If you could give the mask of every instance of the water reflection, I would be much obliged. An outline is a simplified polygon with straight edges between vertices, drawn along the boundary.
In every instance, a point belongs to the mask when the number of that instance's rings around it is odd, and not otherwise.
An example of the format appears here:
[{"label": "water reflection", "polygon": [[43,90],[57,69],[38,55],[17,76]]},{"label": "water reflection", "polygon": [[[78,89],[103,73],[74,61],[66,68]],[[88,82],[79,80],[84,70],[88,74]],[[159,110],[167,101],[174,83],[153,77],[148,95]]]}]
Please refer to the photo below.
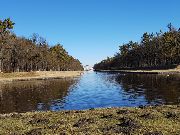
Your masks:
[{"label": "water reflection", "polygon": [[38,81],[16,82],[10,83],[0,84],[0,113],[20,112],[24,112],[37,110],[41,111],[50,110],[56,111],[61,110],[77,110],[93,108],[104,107],[132,106],[146,105],[151,104],[180,104],[180,76],[176,76],[172,75],[168,76],[162,75],[153,75],[131,74],[108,73],[104,73],[86,72],[82,77],[74,79],[69,79]]},{"label": "water reflection", "polygon": [[63,80],[39,81],[30,81],[16,82],[10,83],[0,84],[0,113],[20,112],[24,112],[36,110],[49,110],[51,101],[57,99],[61,99],[63,102],[63,98],[67,96],[69,88],[74,85],[76,81],[71,79],[61,79]]},{"label": "water reflection", "polygon": [[137,98],[140,96],[144,96],[145,98],[148,102],[148,104],[156,104],[160,103],[167,104],[176,104],[180,103],[180,76],[178,75],[151,75],[133,74],[128,74],[124,75],[120,75],[116,77],[116,81],[122,86],[124,91],[132,95],[134,97],[132,98]]}]

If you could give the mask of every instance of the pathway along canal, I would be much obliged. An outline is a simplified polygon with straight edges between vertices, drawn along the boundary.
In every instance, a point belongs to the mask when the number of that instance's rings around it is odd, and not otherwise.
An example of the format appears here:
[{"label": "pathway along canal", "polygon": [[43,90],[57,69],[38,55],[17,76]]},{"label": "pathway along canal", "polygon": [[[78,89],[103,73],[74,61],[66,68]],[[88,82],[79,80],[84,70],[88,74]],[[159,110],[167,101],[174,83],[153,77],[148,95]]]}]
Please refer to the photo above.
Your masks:
[{"label": "pathway along canal", "polygon": [[172,75],[168,76],[164,75],[153,75],[131,74],[109,73],[91,72],[87,72],[79,78],[69,79],[46,80],[32,81],[28,81],[5,83],[0,83],[0,113],[22,112],[33,111],[40,111],[51,110],[55,111],[62,110],[77,110],[94,108],[105,107],[114,107],[129,106],[127,107],[143,105],[162,104],[180,104],[180,75]]}]

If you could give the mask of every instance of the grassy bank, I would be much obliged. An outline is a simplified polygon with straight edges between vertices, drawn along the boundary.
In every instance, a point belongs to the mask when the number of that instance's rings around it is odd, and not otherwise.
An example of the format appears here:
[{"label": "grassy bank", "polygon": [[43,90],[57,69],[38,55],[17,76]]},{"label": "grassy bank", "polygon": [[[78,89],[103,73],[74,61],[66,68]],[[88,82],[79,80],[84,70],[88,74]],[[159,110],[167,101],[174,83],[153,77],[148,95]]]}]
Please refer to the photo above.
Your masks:
[{"label": "grassy bank", "polygon": [[60,135],[73,134],[73,135],[80,134],[93,134],[91,135],[100,134],[110,134],[108,135],[117,134],[130,134],[137,135],[141,134],[148,135],[180,135],[180,106],[175,105],[173,106],[157,106],[151,107],[125,108],[115,108],[95,109],[80,111],[71,111],[49,112],[29,112],[20,114],[16,113],[12,114],[0,114],[0,134],[28,134],[28,135],[32,134],[36,135],[45,134],[56,134]]},{"label": "grassy bank", "polygon": [[11,81],[18,81],[35,80],[52,79],[55,79],[69,77],[75,77],[79,76],[84,72],[82,71],[37,71],[35,72],[21,72],[5,73],[0,73],[0,82]]}]

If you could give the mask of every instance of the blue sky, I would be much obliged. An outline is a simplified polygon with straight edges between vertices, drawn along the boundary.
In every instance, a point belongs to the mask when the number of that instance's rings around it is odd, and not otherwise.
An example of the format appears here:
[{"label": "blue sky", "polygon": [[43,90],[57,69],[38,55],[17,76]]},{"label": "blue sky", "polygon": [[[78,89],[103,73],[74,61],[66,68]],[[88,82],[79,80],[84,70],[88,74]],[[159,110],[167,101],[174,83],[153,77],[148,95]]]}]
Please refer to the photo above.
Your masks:
[{"label": "blue sky", "polygon": [[158,32],[160,29],[166,31],[167,24],[171,22],[175,27],[180,28],[180,0],[6,0],[0,0],[0,20],[9,17],[16,23],[13,31],[19,36],[30,37],[34,33],[38,33],[40,36],[45,37],[50,45],[61,43],[68,52],[71,55],[79,59],[83,65],[87,64],[92,65],[104,59],[108,56],[113,56],[118,50],[118,46],[131,40],[135,41],[139,41],[144,32]]}]

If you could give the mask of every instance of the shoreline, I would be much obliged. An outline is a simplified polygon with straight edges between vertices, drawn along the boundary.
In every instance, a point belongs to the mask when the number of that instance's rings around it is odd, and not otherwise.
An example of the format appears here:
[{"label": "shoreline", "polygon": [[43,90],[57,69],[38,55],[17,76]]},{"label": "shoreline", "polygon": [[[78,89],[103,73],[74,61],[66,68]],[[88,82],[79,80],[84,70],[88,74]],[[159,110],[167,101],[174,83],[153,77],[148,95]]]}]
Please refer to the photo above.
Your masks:
[{"label": "shoreline", "polygon": [[119,134],[150,135],[154,134],[161,135],[175,135],[180,133],[180,105],[162,105],[158,106],[151,106],[129,107],[105,108],[101,108],[85,110],[76,110],[66,111],[66,110],[55,112],[50,111],[44,112],[34,112],[18,113],[4,114],[0,114],[0,134]]},{"label": "shoreline", "polygon": [[0,82],[5,82],[22,81],[39,80],[41,80],[56,79],[71,78],[78,77],[82,75],[84,71],[34,71],[32,72],[21,72],[5,73],[0,73]]},{"label": "shoreline", "polygon": [[165,70],[95,70],[93,71],[102,72],[113,72],[124,73],[139,74],[163,74],[167,75],[174,74],[180,74],[180,69],[169,69]]}]

